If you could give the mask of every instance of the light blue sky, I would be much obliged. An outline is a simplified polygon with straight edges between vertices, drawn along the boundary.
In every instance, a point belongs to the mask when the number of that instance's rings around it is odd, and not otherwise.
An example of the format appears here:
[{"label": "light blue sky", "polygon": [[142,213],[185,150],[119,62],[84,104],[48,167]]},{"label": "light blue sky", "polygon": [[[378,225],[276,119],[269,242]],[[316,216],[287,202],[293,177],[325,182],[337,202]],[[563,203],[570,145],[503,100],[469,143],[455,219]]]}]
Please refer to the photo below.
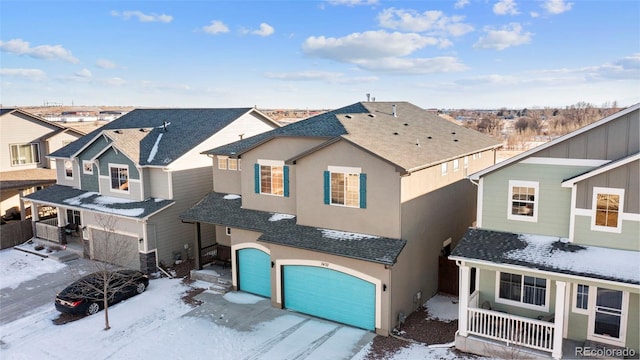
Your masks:
[{"label": "light blue sky", "polygon": [[616,101],[623,107],[640,102],[640,0],[527,0],[388,1],[380,0],[290,1],[69,1],[0,0],[0,103],[5,107],[55,103],[67,105],[120,105],[147,107],[189,107],[334,108],[365,100],[367,92],[378,101],[408,101],[425,108],[525,108],[571,105],[583,101],[599,106]]}]

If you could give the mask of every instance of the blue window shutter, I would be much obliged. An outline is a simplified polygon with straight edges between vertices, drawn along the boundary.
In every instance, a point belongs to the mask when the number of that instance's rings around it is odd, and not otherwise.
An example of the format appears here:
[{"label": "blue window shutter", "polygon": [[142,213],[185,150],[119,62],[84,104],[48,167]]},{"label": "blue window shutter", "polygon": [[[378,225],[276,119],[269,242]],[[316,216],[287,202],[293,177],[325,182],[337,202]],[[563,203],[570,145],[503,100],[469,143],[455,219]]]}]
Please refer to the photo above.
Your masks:
[{"label": "blue window shutter", "polygon": [[366,174],[362,173],[361,173],[359,177],[360,181],[360,208],[366,208]]},{"label": "blue window shutter", "polygon": [[283,188],[284,196],[285,197],[289,197],[289,166],[284,166],[283,169],[283,183],[284,190]]},{"label": "blue window shutter", "polygon": [[330,172],[328,171],[324,171],[324,204],[329,204],[330,202]]},{"label": "blue window shutter", "polygon": [[254,187],[255,193],[260,193],[260,165],[256,163],[255,165],[254,163]]}]

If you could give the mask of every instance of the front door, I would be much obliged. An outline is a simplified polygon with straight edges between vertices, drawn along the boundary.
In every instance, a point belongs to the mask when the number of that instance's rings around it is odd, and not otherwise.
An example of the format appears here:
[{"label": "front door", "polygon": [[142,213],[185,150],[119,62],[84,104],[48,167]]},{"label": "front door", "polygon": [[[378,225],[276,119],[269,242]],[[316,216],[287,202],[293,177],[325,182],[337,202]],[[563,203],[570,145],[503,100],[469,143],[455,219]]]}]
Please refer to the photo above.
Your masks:
[{"label": "front door", "polygon": [[595,298],[589,321],[589,338],[595,341],[602,342],[614,345],[624,345],[626,329],[626,308],[628,300],[628,293],[622,291],[609,289],[598,287],[593,290],[594,294],[591,298]]}]

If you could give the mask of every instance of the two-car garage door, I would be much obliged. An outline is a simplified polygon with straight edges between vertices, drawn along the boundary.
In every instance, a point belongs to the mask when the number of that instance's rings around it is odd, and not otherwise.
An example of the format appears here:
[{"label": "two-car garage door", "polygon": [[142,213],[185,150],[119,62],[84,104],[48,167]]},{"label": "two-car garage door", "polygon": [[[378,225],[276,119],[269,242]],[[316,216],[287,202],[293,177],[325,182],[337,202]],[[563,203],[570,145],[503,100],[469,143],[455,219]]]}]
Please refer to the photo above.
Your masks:
[{"label": "two-car garage door", "polygon": [[289,309],[368,330],[375,330],[375,284],[366,281],[342,272],[322,267],[294,265],[286,265],[283,270],[284,307]]},{"label": "two-car garage door", "polygon": [[[375,311],[376,293],[374,284],[351,275],[324,267],[301,265],[284,265],[282,269],[282,286],[284,307],[291,310],[369,330],[375,330]],[[271,297],[271,262],[270,255],[260,250],[252,248],[245,248],[237,251],[238,290],[244,291],[266,297]]]}]

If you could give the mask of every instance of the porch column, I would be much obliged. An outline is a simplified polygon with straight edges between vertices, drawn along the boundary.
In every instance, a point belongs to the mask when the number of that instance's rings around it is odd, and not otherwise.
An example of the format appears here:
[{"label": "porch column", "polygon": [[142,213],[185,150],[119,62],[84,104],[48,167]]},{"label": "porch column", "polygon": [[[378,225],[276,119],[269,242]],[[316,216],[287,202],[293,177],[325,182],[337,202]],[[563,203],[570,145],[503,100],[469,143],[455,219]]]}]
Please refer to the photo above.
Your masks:
[{"label": "porch column", "polygon": [[458,318],[458,331],[459,335],[466,337],[467,335],[467,326],[469,297],[470,279],[470,267],[465,265],[464,263],[459,263],[459,298],[458,309],[459,313]]},{"label": "porch column", "polygon": [[19,200],[20,218],[21,220],[25,220],[26,218],[26,214],[25,205],[23,197],[24,193],[24,189],[19,189]]},{"label": "porch column", "polygon": [[38,206],[34,203],[32,201],[31,205],[31,209],[32,219],[31,224],[33,237],[38,237],[36,224],[39,220]]},{"label": "porch column", "polygon": [[553,348],[552,357],[555,359],[562,359],[563,330],[564,326],[565,301],[566,291],[566,282],[560,281],[555,281],[556,287],[555,308],[554,329]]}]

